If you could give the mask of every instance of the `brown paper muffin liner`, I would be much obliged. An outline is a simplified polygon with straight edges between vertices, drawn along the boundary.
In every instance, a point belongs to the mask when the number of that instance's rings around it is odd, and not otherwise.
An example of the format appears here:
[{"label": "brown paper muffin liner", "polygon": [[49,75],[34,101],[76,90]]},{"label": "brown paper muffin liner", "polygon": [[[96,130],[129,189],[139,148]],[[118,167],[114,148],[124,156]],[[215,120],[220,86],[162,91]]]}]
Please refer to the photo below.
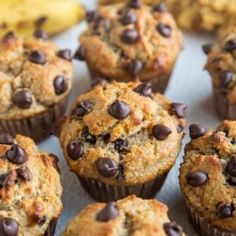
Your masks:
[{"label": "brown paper muffin liner", "polygon": [[21,134],[32,138],[36,142],[42,141],[45,138],[50,134],[52,128],[55,124],[64,114],[66,110],[67,100],[68,102],[68,96],[62,100],[58,103],[48,108],[46,111],[35,116],[23,119],[15,120],[0,120],[0,132],[7,133],[11,134],[13,137],[17,134]]},{"label": "brown paper muffin liner", "polygon": [[167,172],[161,176],[159,176],[155,179],[151,181],[144,184],[131,186],[119,186],[109,185],[101,182],[95,179],[80,177],[79,175],[78,177],[83,187],[88,193],[91,197],[98,201],[105,202],[115,201],[126,197],[133,194],[139,197],[146,199],[153,198],[156,194],[161,188],[167,176]]},{"label": "brown paper muffin liner", "polygon": [[53,236],[55,232],[56,227],[58,219],[57,218],[52,220],[51,220],[45,233],[44,232],[44,236]]},{"label": "brown paper muffin liner", "polygon": [[194,227],[198,233],[202,236],[236,236],[236,232],[233,232],[223,231],[213,226],[202,216],[192,207],[190,203],[186,201],[186,208],[189,215],[191,221]]}]

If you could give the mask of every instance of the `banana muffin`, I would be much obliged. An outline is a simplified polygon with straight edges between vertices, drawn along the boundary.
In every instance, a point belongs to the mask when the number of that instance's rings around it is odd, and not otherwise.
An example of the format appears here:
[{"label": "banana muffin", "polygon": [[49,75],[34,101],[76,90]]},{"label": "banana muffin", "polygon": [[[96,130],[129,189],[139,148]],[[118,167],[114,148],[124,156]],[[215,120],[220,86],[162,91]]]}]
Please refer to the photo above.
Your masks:
[{"label": "banana muffin", "polygon": [[236,157],[235,153],[236,149],[236,121],[223,121],[215,131],[209,130],[198,124],[194,124],[190,126],[190,136],[192,140],[186,147],[184,161],[180,169],[180,185],[185,199],[188,212],[193,223],[200,235],[209,236],[232,236],[236,235],[236,213],[235,209],[236,205]]},{"label": "banana muffin", "polygon": [[97,203],[91,204],[84,208],[78,215],[74,217],[68,225],[62,236],[98,236],[102,235],[117,236],[139,236],[184,236],[183,229],[175,222],[170,222],[167,215],[168,207],[155,199],[149,200],[143,200],[133,195],[116,202],[104,203]]},{"label": "banana muffin", "polygon": [[176,103],[172,103],[160,94],[153,94],[150,83],[131,82],[129,83],[119,83],[114,81],[110,83],[103,82],[96,85],[91,90],[75,99],[68,116],[63,123],[60,138],[60,143],[71,170],[76,173],[80,180],[82,185],[92,197],[100,201],[109,201],[119,199],[131,194],[135,194],[144,198],[148,198],[153,197],[160,188],[168,172],[175,163],[177,157],[180,149],[183,136],[184,114],[186,107],[184,104]]},{"label": "banana muffin", "polygon": [[213,85],[214,95],[214,100],[216,108],[218,112],[223,119],[228,119],[232,120],[236,119],[236,65],[235,67],[236,61],[236,27],[231,27],[227,29],[220,34],[218,41],[211,49],[208,55],[208,60],[205,67],[211,75]]},{"label": "banana muffin", "polygon": [[52,154],[47,154],[38,150],[34,142],[29,138],[19,135],[14,138],[10,135],[1,133],[0,136],[0,197],[1,204],[0,215],[0,236],[53,236],[57,220],[62,210],[62,204],[61,200],[62,188],[58,171],[57,162],[57,158]]},{"label": "banana muffin", "polygon": [[136,4],[134,0],[127,3],[101,7],[95,12],[88,12],[87,19],[89,23],[88,29],[80,37],[80,47],[76,53],[75,58],[86,61],[91,72],[92,78],[102,77],[108,80],[115,79],[122,82],[126,82],[138,79],[142,81],[150,81],[155,92],[164,92],[166,88],[177,58],[182,47],[182,33],[177,27],[175,21],[166,8],[151,7],[141,3]]},{"label": "banana muffin", "polygon": [[0,41],[0,128],[0,132],[7,132],[14,136],[18,133],[31,137],[36,141],[39,141],[48,135],[53,124],[64,115],[66,100],[71,89],[72,75],[72,70],[71,53],[69,49],[60,50],[51,42],[47,40],[47,35],[40,30],[38,30],[34,33],[34,37],[24,38],[18,37],[12,32],[7,33]]}]

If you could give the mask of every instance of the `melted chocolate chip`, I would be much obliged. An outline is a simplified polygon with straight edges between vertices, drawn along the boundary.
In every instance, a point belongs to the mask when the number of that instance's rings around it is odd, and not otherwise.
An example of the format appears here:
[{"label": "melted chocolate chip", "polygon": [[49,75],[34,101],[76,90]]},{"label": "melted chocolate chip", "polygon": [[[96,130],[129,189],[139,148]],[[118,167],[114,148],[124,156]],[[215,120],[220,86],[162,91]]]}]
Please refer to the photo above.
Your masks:
[{"label": "melted chocolate chip", "polygon": [[153,127],[152,131],[152,135],[158,140],[162,141],[166,139],[172,132],[170,128],[169,128],[164,125],[157,125]]},{"label": "melted chocolate chip", "polygon": [[125,139],[118,139],[114,141],[114,145],[115,149],[119,152],[125,152],[127,151],[128,141],[127,139],[123,140]]},{"label": "melted chocolate chip", "polygon": [[134,90],[135,92],[140,94],[141,96],[150,97],[152,94],[152,86],[150,82],[145,82],[137,86]]},{"label": "melted chocolate chip", "polygon": [[117,100],[113,103],[112,103],[108,109],[108,113],[115,118],[119,120],[125,119],[129,115],[130,111],[130,110],[129,106],[125,103],[121,101]]},{"label": "melted chocolate chip", "polygon": [[18,165],[22,164],[26,162],[28,158],[26,152],[18,145],[17,144],[13,144],[11,148],[6,152],[6,158],[11,162],[17,165]]},{"label": "melted chocolate chip", "polygon": [[8,144],[9,145],[14,143],[14,138],[9,134],[5,133],[1,133],[0,136],[0,144]]},{"label": "melted chocolate chip", "polygon": [[171,35],[172,30],[170,26],[162,23],[159,23],[156,28],[159,33],[163,36],[166,37],[170,37]]},{"label": "melted chocolate chip", "polygon": [[85,50],[83,46],[80,46],[77,50],[74,55],[74,59],[82,61],[86,60],[85,59]]},{"label": "melted chocolate chip", "polygon": [[31,52],[28,57],[28,60],[33,63],[43,65],[46,63],[46,57],[44,53],[42,52],[40,52],[36,50],[35,50]]},{"label": "melted chocolate chip", "polygon": [[72,114],[76,116],[77,117],[83,117],[83,116],[88,114],[92,111],[93,107],[93,103],[91,101],[87,100],[83,101],[77,103],[79,104],[77,104],[75,109],[73,110]]},{"label": "melted chocolate chip", "polygon": [[138,42],[139,38],[139,35],[137,31],[132,29],[127,29],[125,30],[124,30],[121,36],[121,39],[124,43],[129,44],[133,44],[137,42]]},{"label": "melted chocolate chip", "polygon": [[118,217],[119,215],[119,210],[116,204],[117,203],[111,202],[109,203],[107,203],[105,207],[98,213],[97,217],[97,221],[104,222],[106,222],[114,219]]},{"label": "melted chocolate chip", "polygon": [[71,61],[72,60],[72,56],[71,51],[70,49],[66,49],[58,51],[57,55],[59,56],[57,57],[60,57],[68,61]]},{"label": "melted chocolate chip", "polygon": [[6,174],[1,174],[0,177],[0,188],[1,190],[4,186],[5,188],[7,177],[9,175]]},{"label": "melted chocolate chip", "polygon": [[185,118],[185,111],[187,108],[188,107],[184,104],[178,103],[172,103],[172,104],[171,106],[174,113],[178,118]]},{"label": "melted chocolate chip", "polygon": [[206,44],[202,46],[202,48],[203,52],[207,55],[211,52],[213,45],[211,44]]},{"label": "melted chocolate chip", "polygon": [[201,171],[197,171],[189,173],[186,177],[186,179],[189,185],[191,185],[193,187],[197,187],[201,186],[206,183],[208,179],[208,175],[205,173]]},{"label": "melted chocolate chip", "polygon": [[3,236],[17,236],[18,232],[18,225],[16,221],[14,219],[10,218],[4,218],[0,219],[0,235]]},{"label": "melted chocolate chip", "polygon": [[69,157],[74,160],[77,160],[83,156],[84,152],[84,145],[81,141],[77,140],[73,140],[69,142],[67,146],[67,152]]},{"label": "melted chocolate chip", "polygon": [[68,85],[67,80],[63,77],[65,76],[59,75],[57,76],[56,76],[53,82],[54,87],[56,95],[60,95],[64,93],[68,89]]},{"label": "melted chocolate chip", "polygon": [[40,39],[47,40],[48,38],[48,34],[40,29],[36,29],[33,34],[34,37]]},{"label": "melted chocolate chip", "polygon": [[141,8],[141,4],[142,6],[141,1],[142,0],[130,0],[128,3],[128,7],[132,8],[137,9]]},{"label": "melted chocolate chip", "polygon": [[117,176],[118,172],[119,174],[119,169],[117,164],[114,160],[107,158],[99,158],[96,163],[96,167],[98,172],[102,177],[109,178]]},{"label": "melted chocolate chip", "polygon": [[88,127],[84,127],[86,128],[83,128],[81,136],[82,136],[85,141],[91,144],[96,144],[96,136],[91,134],[90,133]]},{"label": "melted chocolate chip", "polygon": [[33,100],[31,92],[27,90],[19,90],[21,91],[17,91],[14,95],[13,100],[16,106],[22,109],[26,109],[30,108],[33,102]]},{"label": "melted chocolate chip", "polygon": [[134,13],[134,12],[129,11],[125,11],[122,15],[120,20],[123,25],[133,24],[136,23],[137,19],[137,17]]},{"label": "melted chocolate chip", "polygon": [[128,64],[128,71],[134,76],[138,75],[139,72],[143,69],[143,65],[142,61],[141,61],[137,59],[133,60]]},{"label": "melted chocolate chip", "polygon": [[153,10],[155,12],[161,12],[161,13],[169,11],[168,10],[166,4],[162,2],[162,3],[154,5]]},{"label": "melted chocolate chip", "polygon": [[206,128],[201,126],[202,125],[196,124],[192,124],[192,126],[191,124],[189,128],[190,132],[190,135],[191,139],[196,139],[204,135],[207,131],[207,129]]},{"label": "melted chocolate chip", "polygon": [[229,174],[231,176],[236,177],[236,156],[232,156],[230,160],[229,161],[226,166],[226,170],[227,174]]},{"label": "melted chocolate chip", "polygon": [[170,223],[165,223],[163,226],[163,227],[165,231],[168,236],[182,236],[183,234],[183,228],[175,222],[168,222]]},{"label": "melted chocolate chip", "polygon": [[232,217],[234,209],[233,205],[231,204],[225,204],[221,203],[223,204],[218,204],[217,208],[218,212],[218,216],[221,218],[225,218]]},{"label": "melted chocolate chip", "polygon": [[30,170],[26,167],[22,167],[17,169],[16,168],[17,177],[18,177],[23,180],[26,181],[30,181],[31,179],[31,174]]},{"label": "melted chocolate chip", "polygon": [[228,88],[228,87],[230,83],[233,79],[233,73],[230,71],[221,71],[219,76],[221,85],[223,88]]},{"label": "melted chocolate chip", "polygon": [[229,52],[234,52],[232,51],[236,50],[236,39],[231,39],[227,41],[224,48],[225,48],[225,50]]}]

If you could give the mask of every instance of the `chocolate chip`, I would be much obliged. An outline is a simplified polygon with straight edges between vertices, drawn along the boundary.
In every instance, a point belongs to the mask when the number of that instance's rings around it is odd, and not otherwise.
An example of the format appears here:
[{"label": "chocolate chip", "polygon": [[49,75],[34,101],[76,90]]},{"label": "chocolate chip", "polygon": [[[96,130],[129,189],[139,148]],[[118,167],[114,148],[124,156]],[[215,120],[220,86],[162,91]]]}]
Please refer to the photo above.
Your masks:
[{"label": "chocolate chip", "polygon": [[197,171],[189,173],[186,177],[186,179],[189,185],[191,185],[193,187],[197,187],[201,186],[206,183],[208,179],[208,175],[205,173],[201,171]]},{"label": "chocolate chip", "polygon": [[119,152],[123,152],[127,151],[128,141],[127,139],[123,140],[125,139],[118,139],[114,141],[114,145],[115,149]]},{"label": "chocolate chip", "polygon": [[26,152],[18,145],[17,144],[13,144],[11,148],[6,152],[6,158],[11,162],[17,165],[18,165],[22,164],[26,162],[28,158]]},{"label": "chocolate chip", "polygon": [[33,34],[34,37],[36,38],[45,40],[48,39],[48,34],[42,30],[40,29],[36,29]]},{"label": "chocolate chip", "polygon": [[18,232],[18,225],[16,221],[14,219],[10,218],[4,218],[0,219],[0,235],[3,236],[17,236]]},{"label": "chocolate chip", "polygon": [[228,162],[226,168],[226,172],[231,176],[236,177],[236,156],[232,156],[230,160]]},{"label": "chocolate chip", "polygon": [[91,134],[90,133],[88,127],[84,127],[82,131],[82,132],[81,136],[83,137],[85,141],[91,144],[96,144],[96,136]]},{"label": "chocolate chip", "polygon": [[196,124],[192,124],[192,126],[191,124],[189,128],[190,132],[190,135],[191,139],[196,139],[204,135],[207,131],[207,129],[206,128],[201,126],[202,125]]},{"label": "chocolate chip", "polygon": [[226,51],[231,52],[235,50],[236,50],[236,39],[231,39],[227,41],[224,48]]},{"label": "chocolate chip", "polygon": [[140,94],[141,95],[146,97],[150,97],[152,93],[152,86],[150,82],[145,82],[137,86],[134,90],[135,92]]},{"label": "chocolate chip", "polygon": [[183,234],[183,228],[175,222],[168,222],[170,223],[165,223],[163,226],[164,230],[168,236],[182,236]]},{"label": "chocolate chip", "polygon": [[31,52],[30,53],[28,57],[28,60],[33,63],[42,65],[46,63],[46,57],[44,53],[42,52],[40,52],[36,50],[35,50]]},{"label": "chocolate chip", "polygon": [[9,134],[5,133],[1,133],[0,136],[0,144],[8,144],[9,145],[14,143],[14,138]]},{"label": "chocolate chip", "polygon": [[14,32],[10,31],[8,32],[3,36],[2,41],[5,42],[9,42],[14,39],[15,39],[15,35]]},{"label": "chocolate chip", "polygon": [[77,140],[73,140],[69,142],[67,146],[67,152],[69,157],[74,160],[77,160],[83,156],[84,152],[84,145],[81,141]]},{"label": "chocolate chip", "polygon": [[141,4],[142,6],[141,1],[142,0],[130,0],[128,3],[128,7],[132,8],[137,9],[141,8]]},{"label": "chocolate chip", "polygon": [[97,77],[93,78],[93,80],[91,86],[92,87],[98,86],[99,85],[104,86],[107,82],[104,78],[98,77]]},{"label": "chocolate chip", "polygon": [[113,202],[109,202],[111,203],[107,203],[105,207],[98,213],[97,217],[97,221],[104,222],[106,222],[114,219],[118,217],[119,215],[119,211],[118,206]]},{"label": "chocolate chip", "polygon": [[133,12],[129,11],[125,11],[122,15],[120,20],[123,25],[133,24],[136,23],[137,19],[137,17]]},{"label": "chocolate chip", "polygon": [[33,100],[31,92],[26,90],[22,90],[17,92],[14,94],[13,100],[16,106],[22,109],[26,109],[30,108],[33,102]]},{"label": "chocolate chip", "polygon": [[213,45],[211,44],[206,44],[202,46],[202,48],[203,52],[207,55],[211,52]]},{"label": "chocolate chip", "polygon": [[137,59],[134,60],[133,60],[129,63],[128,67],[128,71],[134,76],[135,76],[143,69],[143,65],[142,61],[141,61]]},{"label": "chocolate chip", "polygon": [[70,49],[66,49],[58,51],[57,55],[59,56],[57,57],[60,57],[68,61],[71,61],[72,60],[72,56],[71,51]]},{"label": "chocolate chip", "polygon": [[86,60],[85,59],[85,50],[83,46],[80,46],[77,50],[74,55],[74,59],[82,61]]},{"label": "chocolate chip", "polygon": [[123,31],[121,35],[121,39],[124,43],[129,44],[133,44],[137,42],[138,42],[139,38],[139,35],[137,31],[132,29],[127,29]]},{"label": "chocolate chip", "polygon": [[221,218],[225,218],[232,217],[233,215],[234,208],[232,204],[226,204],[220,203],[222,204],[218,204],[217,208],[218,212],[218,216]]},{"label": "chocolate chip", "polygon": [[86,19],[88,23],[89,21],[89,23],[95,20],[97,16],[97,12],[95,11],[88,11],[86,14]]},{"label": "chocolate chip", "polygon": [[223,88],[228,88],[228,87],[230,83],[233,79],[233,73],[230,71],[221,71],[219,76],[221,85]]},{"label": "chocolate chip", "polygon": [[44,25],[48,19],[46,16],[43,16],[39,17],[35,23],[35,26],[38,28],[42,27],[43,23]]},{"label": "chocolate chip", "polygon": [[152,135],[158,140],[162,141],[166,139],[172,132],[170,128],[169,128],[164,125],[157,125],[153,127],[152,131]]},{"label": "chocolate chip", "polygon": [[93,103],[91,101],[87,100],[83,101],[77,103],[79,104],[77,104],[75,109],[73,110],[72,114],[76,116],[77,117],[83,117],[83,116],[88,114],[92,111],[93,107]]},{"label": "chocolate chip", "polygon": [[171,35],[172,30],[170,26],[163,23],[159,23],[156,27],[157,31],[163,36],[166,37],[170,37]]},{"label": "chocolate chip", "polygon": [[56,95],[60,95],[64,93],[68,88],[68,84],[66,79],[63,77],[65,76],[59,75],[57,76],[56,76],[53,82],[54,87]]},{"label": "chocolate chip", "polygon": [[185,118],[185,111],[187,108],[188,107],[184,104],[178,103],[172,103],[172,104],[171,106],[174,113],[178,118]]},{"label": "chocolate chip", "polygon": [[16,169],[17,177],[18,177],[25,181],[30,181],[31,179],[31,174],[30,170],[26,167],[23,167]]},{"label": "chocolate chip", "polygon": [[107,158],[99,158],[96,162],[96,167],[98,172],[102,177],[109,178],[114,177],[119,173],[119,169],[117,164],[114,160]]},{"label": "chocolate chip", "polygon": [[108,113],[115,118],[119,120],[126,119],[124,118],[128,117],[129,113],[130,113],[130,109],[128,105],[124,102],[117,100],[113,103],[112,103],[108,109]]},{"label": "chocolate chip", "polygon": [[32,218],[33,223],[35,223],[40,226],[42,226],[46,223],[47,219],[47,217],[45,216],[40,216],[36,214],[35,214],[31,216]]},{"label": "chocolate chip", "polygon": [[107,134],[103,136],[103,140],[106,144],[109,143],[111,135],[110,137],[110,134]]},{"label": "chocolate chip", "polygon": [[5,188],[7,177],[9,175],[6,174],[1,174],[0,177],[0,188],[1,190],[4,186]]},{"label": "chocolate chip", "polygon": [[153,10],[155,12],[161,12],[161,13],[169,11],[168,10],[166,4],[162,2],[162,3],[154,5]]}]

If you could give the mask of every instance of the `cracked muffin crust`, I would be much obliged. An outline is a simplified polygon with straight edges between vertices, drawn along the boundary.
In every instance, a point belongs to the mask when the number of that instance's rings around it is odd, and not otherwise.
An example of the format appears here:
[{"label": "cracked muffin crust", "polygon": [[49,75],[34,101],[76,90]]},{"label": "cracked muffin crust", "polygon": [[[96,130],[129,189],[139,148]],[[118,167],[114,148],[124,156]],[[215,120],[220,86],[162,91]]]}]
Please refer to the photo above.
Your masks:
[{"label": "cracked muffin crust", "polygon": [[133,236],[173,236],[171,235],[180,236],[184,236],[182,227],[176,223],[169,220],[167,214],[168,209],[166,205],[154,199],[150,200],[143,200],[132,195],[124,199],[106,204],[102,203],[97,203],[91,204],[86,207],[76,216],[70,222],[62,235],[63,236],[85,236],[92,235],[97,236],[101,235],[118,236],[124,236],[128,235]]},{"label": "cracked muffin crust", "polygon": [[[52,224],[60,215],[62,208],[61,196],[62,192],[62,188],[58,171],[57,163],[57,159],[54,155],[45,153],[38,150],[34,142],[29,138],[18,135],[14,138],[7,134],[0,134],[0,201],[1,205],[0,214],[0,235],[23,236],[53,236],[53,229],[49,229],[56,224]],[[49,235],[48,231],[52,232]]]},{"label": "cracked muffin crust", "polygon": [[[126,195],[130,191],[129,186],[139,186],[141,192],[137,191],[137,194],[148,194],[150,198],[155,193],[144,188],[145,183],[159,179],[166,175],[167,173],[174,164],[181,146],[181,141],[183,137],[182,129],[184,124],[184,112],[186,108],[185,104],[172,103],[160,94],[153,94],[150,83],[131,82],[129,83],[119,83],[114,81],[111,83],[101,83],[92,88],[91,90],[75,99],[67,118],[62,126],[62,130],[60,136],[60,142],[66,158],[72,171],[78,175],[85,188],[95,197],[104,201],[103,197],[109,197],[109,193],[113,192],[113,198],[121,198],[120,194]],[[126,192],[118,194],[114,188],[127,187]],[[88,190],[92,183],[88,184],[88,179],[100,182]],[[100,184],[105,189],[106,195],[100,188]],[[92,188],[99,188],[95,192]],[[108,185],[111,190],[106,190]]]},{"label": "cracked muffin crust", "polygon": [[102,7],[96,12],[89,12],[87,16],[89,23],[89,28],[80,37],[80,47],[76,55],[78,59],[85,59],[93,77],[102,77],[108,79],[115,79],[124,82],[130,81],[138,78],[142,81],[150,80],[153,83],[153,91],[164,92],[170,76],[182,46],[182,34],[177,27],[173,18],[165,8],[165,10],[151,7],[141,3],[137,7],[132,5],[134,1],[128,1],[128,3]]},{"label": "cracked muffin crust", "polygon": [[[1,95],[0,102],[0,130],[7,132],[11,132],[14,136],[19,130],[22,135],[26,133],[34,137],[33,127],[40,126],[39,130],[49,128],[54,123],[57,116],[61,116],[63,112],[62,108],[71,89],[72,77],[72,71],[71,54],[70,50],[60,50],[51,42],[46,40],[42,33],[34,37],[24,38],[18,37],[10,32],[0,40],[0,91]],[[44,115],[39,121],[30,119],[35,118]],[[21,121],[27,123],[31,123],[30,127],[20,123]],[[16,121],[20,127],[17,131]],[[54,117],[48,113],[53,111]],[[29,128],[32,132],[27,132]],[[41,36],[42,38],[37,38]]]},{"label": "cracked muffin crust", "polygon": [[225,28],[225,31],[222,31],[219,37],[218,42],[214,45],[210,51],[208,56],[208,60],[205,67],[211,75],[213,85],[216,109],[223,119],[236,119],[236,88],[235,84],[236,74],[236,69],[235,65],[236,61],[236,27]]},{"label": "cracked muffin crust", "polygon": [[190,135],[192,140],[186,147],[184,161],[180,169],[180,184],[186,203],[187,207],[194,224],[198,230],[200,229],[201,235],[212,236],[217,235],[234,235],[236,232],[236,213],[235,209],[236,199],[236,178],[236,157],[235,153],[236,149],[235,143],[236,137],[236,121],[223,121],[215,131],[209,130],[197,124],[191,125],[190,128]]}]

